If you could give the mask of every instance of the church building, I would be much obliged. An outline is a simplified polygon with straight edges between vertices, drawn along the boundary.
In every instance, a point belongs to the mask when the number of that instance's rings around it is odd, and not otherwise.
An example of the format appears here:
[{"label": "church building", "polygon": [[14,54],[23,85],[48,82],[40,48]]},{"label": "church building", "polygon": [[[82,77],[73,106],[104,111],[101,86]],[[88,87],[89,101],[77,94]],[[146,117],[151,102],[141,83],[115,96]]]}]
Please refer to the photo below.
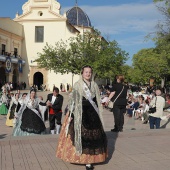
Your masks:
[{"label": "church building", "polygon": [[0,82],[26,82],[28,88],[29,87],[35,84],[39,87],[43,84],[47,87],[48,90],[52,90],[54,83],[58,88],[61,83],[66,86],[67,83],[71,85],[79,79],[79,75],[72,75],[71,73],[63,75],[54,73],[53,71],[38,68],[37,64],[35,60],[38,56],[37,54],[42,52],[43,47],[47,44],[55,46],[55,43],[61,40],[65,41],[72,37],[78,36],[76,34],[81,34],[85,31],[92,31],[93,29],[89,18],[85,12],[80,8],[76,5],[72,8],[62,15],[60,12],[61,4],[56,0],[28,0],[22,7],[23,12],[19,16],[18,12],[13,20],[9,18],[0,18]]}]

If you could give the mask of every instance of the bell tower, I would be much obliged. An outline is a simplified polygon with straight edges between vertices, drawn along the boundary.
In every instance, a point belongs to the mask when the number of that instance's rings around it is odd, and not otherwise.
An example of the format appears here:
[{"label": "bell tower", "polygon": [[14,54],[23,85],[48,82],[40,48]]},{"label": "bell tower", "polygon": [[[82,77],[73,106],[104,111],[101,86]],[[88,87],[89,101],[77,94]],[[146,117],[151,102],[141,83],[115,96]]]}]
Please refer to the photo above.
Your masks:
[{"label": "bell tower", "polygon": [[55,13],[60,14],[60,10],[61,6],[59,2],[56,0],[29,0],[22,6],[23,14],[30,12],[28,11],[31,11],[32,8],[37,8],[37,7],[41,8],[48,7],[50,11],[53,11]]}]

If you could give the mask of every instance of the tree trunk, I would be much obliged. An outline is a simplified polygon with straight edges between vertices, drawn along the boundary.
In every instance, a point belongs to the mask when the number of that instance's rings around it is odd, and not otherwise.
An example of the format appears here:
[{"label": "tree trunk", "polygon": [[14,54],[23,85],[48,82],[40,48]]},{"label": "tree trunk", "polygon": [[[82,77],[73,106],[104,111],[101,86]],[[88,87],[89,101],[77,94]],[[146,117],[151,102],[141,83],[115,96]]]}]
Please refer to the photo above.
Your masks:
[{"label": "tree trunk", "polygon": [[161,79],[161,87],[163,88],[165,84],[165,77]]}]

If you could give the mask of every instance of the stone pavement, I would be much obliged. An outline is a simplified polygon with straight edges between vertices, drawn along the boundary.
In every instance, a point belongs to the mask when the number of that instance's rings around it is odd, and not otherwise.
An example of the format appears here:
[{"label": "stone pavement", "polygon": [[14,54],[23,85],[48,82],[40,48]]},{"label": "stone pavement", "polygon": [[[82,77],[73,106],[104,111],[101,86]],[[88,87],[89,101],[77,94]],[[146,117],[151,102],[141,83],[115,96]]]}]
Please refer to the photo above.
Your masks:
[{"label": "stone pavement", "polygon": [[[105,109],[103,114],[105,125],[105,129],[108,139],[108,160],[104,163],[95,165],[95,170],[138,170],[170,170],[170,129],[149,130],[149,125],[143,125],[141,121],[132,119],[125,116],[125,122],[124,131],[120,133],[116,133],[110,132],[110,129],[113,128],[114,120],[111,112]],[[5,116],[0,116],[0,170],[67,170],[85,170],[85,167],[82,165],[76,165],[64,162],[61,160],[55,157],[56,148],[58,137],[57,135],[32,136],[28,137],[11,137],[12,128],[5,126]],[[69,96],[65,93],[63,93],[65,99],[63,108],[65,108]],[[39,92],[38,95],[42,95],[45,101],[48,92]],[[48,128],[48,121],[46,125]],[[137,130],[130,130],[134,128]]]}]

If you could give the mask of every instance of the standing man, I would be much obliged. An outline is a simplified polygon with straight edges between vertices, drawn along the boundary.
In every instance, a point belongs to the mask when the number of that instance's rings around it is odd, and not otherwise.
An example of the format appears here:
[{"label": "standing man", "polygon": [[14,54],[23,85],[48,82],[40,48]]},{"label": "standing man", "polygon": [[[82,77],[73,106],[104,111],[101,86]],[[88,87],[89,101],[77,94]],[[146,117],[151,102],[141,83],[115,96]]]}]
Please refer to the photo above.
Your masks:
[{"label": "standing man", "polygon": [[62,91],[63,87],[62,82],[60,85],[60,91]]},{"label": "standing man", "polygon": [[[56,134],[59,134],[60,132],[61,125],[62,111],[63,100],[63,96],[59,94],[59,89],[55,87],[53,90],[53,93],[49,94],[48,93],[46,105],[49,107],[49,122],[50,126],[51,134],[55,134],[55,127],[56,129]],[[55,124],[55,119],[56,121],[56,127]]]},{"label": "standing man", "polygon": [[69,90],[69,84],[67,82],[67,93]]},{"label": "standing man", "polygon": [[24,91],[26,88],[26,83],[24,81]]}]

